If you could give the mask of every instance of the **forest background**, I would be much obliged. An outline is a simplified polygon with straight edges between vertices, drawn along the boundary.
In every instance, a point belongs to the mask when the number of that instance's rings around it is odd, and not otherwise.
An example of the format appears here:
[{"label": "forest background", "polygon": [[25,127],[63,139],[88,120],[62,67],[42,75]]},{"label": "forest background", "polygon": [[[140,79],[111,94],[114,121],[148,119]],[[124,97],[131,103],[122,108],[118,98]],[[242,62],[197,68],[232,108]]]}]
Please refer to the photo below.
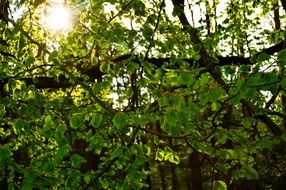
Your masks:
[{"label": "forest background", "polygon": [[189,189],[193,190],[212,189],[221,190],[252,189],[283,189],[286,185],[286,132],[286,83],[285,68],[286,60],[285,21],[286,1],[270,0],[192,0],[106,0],[75,0],[57,1],[35,0],[0,0],[0,174],[0,189]]}]

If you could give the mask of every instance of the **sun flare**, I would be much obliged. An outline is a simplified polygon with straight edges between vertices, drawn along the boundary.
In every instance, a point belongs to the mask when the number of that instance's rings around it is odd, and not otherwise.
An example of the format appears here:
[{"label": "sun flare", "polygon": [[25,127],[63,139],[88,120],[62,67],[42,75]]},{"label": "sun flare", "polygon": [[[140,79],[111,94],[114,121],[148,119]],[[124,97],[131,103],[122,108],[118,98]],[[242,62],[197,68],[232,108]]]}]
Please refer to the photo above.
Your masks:
[{"label": "sun flare", "polygon": [[70,13],[67,8],[66,8],[62,6],[60,7],[54,7],[48,8],[47,13],[43,20],[45,25],[51,30],[54,31],[66,30],[71,26],[71,22],[70,17],[71,19]]}]

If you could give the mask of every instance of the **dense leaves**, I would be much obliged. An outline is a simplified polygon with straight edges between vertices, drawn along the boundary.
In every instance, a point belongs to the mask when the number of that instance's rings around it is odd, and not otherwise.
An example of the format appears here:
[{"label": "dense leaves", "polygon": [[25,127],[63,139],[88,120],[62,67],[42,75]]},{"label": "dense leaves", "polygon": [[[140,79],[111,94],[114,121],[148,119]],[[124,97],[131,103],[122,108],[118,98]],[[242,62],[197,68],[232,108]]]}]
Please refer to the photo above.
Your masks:
[{"label": "dense leaves", "polygon": [[[223,190],[228,189],[281,189],[285,188],[286,166],[285,158],[286,126],[286,84],[285,67],[286,63],[285,40],[285,1],[272,0],[252,1],[230,1],[138,0],[91,0],[79,1],[75,0],[59,1],[37,0],[33,1],[19,0],[0,0],[0,174],[0,189],[190,189],[194,190],[209,189]],[[52,28],[47,22],[53,11],[60,7],[67,10],[70,18],[66,27]],[[62,16],[58,15],[53,22],[59,22]]]}]

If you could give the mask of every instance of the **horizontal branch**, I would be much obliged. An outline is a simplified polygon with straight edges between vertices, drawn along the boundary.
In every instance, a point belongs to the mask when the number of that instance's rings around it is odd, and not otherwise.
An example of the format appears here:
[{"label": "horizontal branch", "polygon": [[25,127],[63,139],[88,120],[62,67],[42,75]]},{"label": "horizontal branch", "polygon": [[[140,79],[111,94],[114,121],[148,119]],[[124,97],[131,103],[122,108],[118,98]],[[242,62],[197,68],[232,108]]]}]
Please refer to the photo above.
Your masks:
[{"label": "horizontal branch", "polygon": [[[60,75],[59,79],[61,80],[57,81],[53,78],[49,77],[45,77],[25,78],[18,79],[24,81],[29,85],[33,85],[37,88],[41,89],[48,88],[65,88],[71,86],[73,86],[66,77]],[[251,58],[247,57],[231,56],[227,57],[217,56],[218,61],[217,66],[224,66],[229,65],[233,66],[246,65],[252,65]],[[100,71],[99,66],[95,66],[92,68],[78,70],[83,74],[89,76],[91,82],[96,79],[100,79],[105,74]],[[259,52],[254,55],[256,57],[263,53],[267,53],[268,55],[272,55],[284,49],[286,44],[286,40],[263,50]],[[124,61],[131,61],[135,62],[139,64],[141,62],[137,56],[133,56],[128,54],[117,57],[112,60],[115,64]],[[171,58],[146,58],[145,61],[156,66],[158,68],[162,67],[164,63],[167,63],[171,61]],[[203,67],[199,64],[201,60],[197,61],[193,59],[181,59],[186,62],[193,67]],[[174,64],[173,68],[179,68],[179,64]],[[3,53],[1,55],[5,56]]]},{"label": "horizontal branch", "polygon": [[2,51],[0,51],[0,55],[13,58],[18,60],[16,56],[10,53]]},{"label": "horizontal branch", "polygon": [[27,85],[33,85],[38,89],[44,89],[51,88],[55,89],[60,88],[66,88],[74,85],[70,83],[66,77],[60,75],[59,80],[49,77],[36,77],[35,79],[31,78],[22,78],[18,80],[24,81]]},{"label": "horizontal branch", "polygon": [[266,126],[274,135],[278,135],[278,136],[282,134],[282,129],[271,119],[264,113],[257,114],[257,113],[259,110],[260,109],[256,106],[250,103],[249,101],[245,100],[241,100],[242,105],[244,105],[247,109],[249,111],[253,114],[255,115],[253,116],[263,122]]}]

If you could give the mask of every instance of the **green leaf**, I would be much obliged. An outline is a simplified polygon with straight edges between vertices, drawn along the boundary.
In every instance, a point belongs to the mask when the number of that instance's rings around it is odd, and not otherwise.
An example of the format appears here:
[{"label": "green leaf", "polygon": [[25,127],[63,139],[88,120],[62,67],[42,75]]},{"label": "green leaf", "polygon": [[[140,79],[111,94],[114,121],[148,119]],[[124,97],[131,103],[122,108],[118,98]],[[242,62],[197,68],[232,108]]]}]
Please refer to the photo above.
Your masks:
[{"label": "green leaf", "polygon": [[101,64],[100,67],[100,71],[104,73],[107,73],[110,69],[110,64],[105,62]]},{"label": "green leaf", "polygon": [[191,84],[193,83],[195,79],[193,77],[191,72],[181,72],[179,76],[178,83],[183,85],[184,84]]},{"label": "green leaf", "polygon": [[103,118],[102,115],[98,114],[92,114],[91,118],[92,118],[90,122],[91,125],[95,128],[99,127],[100,123],[101,123]]},{"label": "green leaf", "polygon": [[127,119],[125,114],[123,113],[119,113],[115,115],[112,121],[115,126],[121,126],[126,122],[126,118]]},{"label": "green leaf", "polygon": [[70,158],[71,162],[72,160],[72,165],[75,167],[80,167],[81,165],[82,164],[87,162],[85,159],[78,154],[73,154]]},{"label": "green leaf", "polygon": [[11,150],[9,147],[6,146],[0,147],[0,164],[2,160],[3,162],[3,160],[8,158],[12,155]]},{"label": "green leaf", "polygon": [[209,83],[209,79],[210,80],[208,76],[209,75],[203,74],[199,79],[199,83],[201,87],[202,88],[207,87]]},{"label": "green leaf", "polygon": [[226,130],[218,130],[216,134],[217,140],[219,143],[224,144],[225,144],[228,138],[228,134]]},{"label": "green leaf", "polygon": [[281,136],[282,141],[286,142],[286,132],[283,132]]},{"label": "green leaf", "polygon": [[4,116],[6,112],[5,105],[1,104],[0,105],[0,117],[3,117]]},{"label": "green leaf", "polygon": [[31,99],[29,100],[34,99],[38,96],[36,96],[36,92],[33,90],[29,90],[27,99]]},{"label": "green leaf", "polygon": [[19,80],[9,79],[8,83],[6,83],[5,88],[4,86],[5,91],[12,93],[13,91],[13,93],[17,90],[21,90],[21,82]]},{"label": "green leaf", "polygon": [[122,149],[116,148],[118,149],[116,149],[112,152],[112,156],[116,158],[119,157],[120,157],[124,154],[123,153]]},{"label": "green leaf", "polygon": [[87,184],[89,184],[92,178],[92,175],[88,172],[84,174],[84,182]]},{"label": "green leaf", "polygon": [[26,59],[25,64],[27,67],[28,67],[34,63],[35,62],[35,58],[32,56],[30,56]]},{"label": "green leaf", "polygon": [[235,74],[235,67],[227,65],[226,67],[225,65],[224,71],[225,69],[225,74],[227,74],[231,75]]},{"label": "green leaf", "polygon": [[244,118],[243,118],[241,123],[242,123],[243,126],[247,129],[251,128],[252,127],[254,122],[255,122],[255,119],[248,117]]},{"label": "green leaf", "polygon": [[171,148],[167,147],[165,147],[164,152],[164,158],[165,160],[169,160],[170,158],[173,154],[173,150]]},{"label": "green leaf", "polygon": [[169,160],[169,161],[173,163],[178,164],[180,163],[180,160],[178,156],[172,155]]},{"label": "green leaf", "polygon": [[153,30],[151,28],[145,27],[147,28],[144,28],[143,32],[143,36],[148,39],[150,39],[153,34]]},{"label": "green leaf", "polygon": [[282,66],[286,65],[286,51],[283,51],[279,53],[277,58],[278,58],[279,63],[280,61],[281,66]]},{"label": "green leaf", "polygon": [[21,187],[22,190],[32,190],[33,188],[33,182],[34,184],[33,180],[35,180],[33,178],[28,176],[29,177],[26,177]]},{"label": "green leaf", "polygon": [[184,13],[184,10],[179,6],[175,6],[173,10],[172,14],[174,17],[179,16]]},{"label": "green leaf", "polygon": [[138,17],[140,15],[144,15],[145,11],[145,5],[142,1],[138,1],[138,0],[134,2],[134,5],[135,13]]},{"label": "green leaf", "polygon": [[161,149],[157,149],[155,157],[155,160],[159,160],[160,161],[164,160],[164,154],[165,154],[163,150]]},{"label": "green leaf", "polygon": [[283,89],[286,89],[286,77],[285,77],[281,80],[280,84]]},{"label": "green leaf", "polygon": [[34,0],[34,7],[37,7],[43,3],[47,1],[43,0]]},{"label": "green leaf", "polygon": [[256,61],[256,62],[260,63],[261,62],[267,60],[271,58],[269,54],[265,53],[260,54],[257,58]]},{"label": "green leaf", "polygon": [[65,124],[61,124],[57,126],[55,133],[55,138],[59,145],[61,146],[66,144],[67,142],[67,140],[65,136],[65,131],[67,130],[67,126]]},{"label": "green leaf", "polygon": [[102,85],[98,84],[99,83],[94,83],[94,85],[92,87],[92,92],[95,94],[99,94],[102,89]]},{"label": "green leaf", "polygon": [[150,14],[149,16],[148,14],[147,21],[147,22],[151,24],[155,24],[156,18],[157,18],[155,14]]},{"label": "green leaf", "polygon": [[81,114],[77,113],[73,115],[72,116],[70,120],[70,126],[75,129],[82,127],[83,127],[84,123],[84,119],[85,119],[83,114]]},{"label": "green leaf", "polygon": [[8,190],[15,190],[16,189],[14,184],[13,183],[9,183],[8,188]]},{"label": "green leaf", "polygon": [[221,108],[221,104],[217,102],[212,102],[211,106],[212,110],[212,111],[216,111],[220,109]]},{"label": "green leaf", "polygon": [[148,158],[144,156],[140,155],[141,156],[138,156],[133,164],[133,165],[137,168],[141,167],[144,163],[148,161]]},{"label": "green leaf", "polygon": [[249,66],[247,65],[241,65],[239,69],[240,73],[244,74],[249,72],[250,70]]},{"label": "green leaf", "polygon": [[245,166],[245,170],[247,173],[247,178],[252,180],[260,178],[259,177],[259,176],[257,172],[254,168],[247,166],[246,168]]},{"label": "green leaf", "polygon": [[127,175],[127,178],[132,181],[136,182],[142,178],[142,177],[138,171],[133,171],[131,172]]},{"label": "green leaf", "polygon": [[54,125],[54,123],[52,119],[51,115],[47,115],[49,116],[46,116],[45,121],[45,126],[49,127],[53,127]]},{"label": "green leaf", "polygon": [[28,190],[32,190],[35,185],[35,180],[36,182],[37,175],[36,171],[32,171],[34,170],[30,171],[26,173],[25,173],[23,182],[22,183],[21,189]]},{"label": "green leaf", "polygon": [[126,92],[126,96],[129,98],[131,98],[133,95],[133,91],[130,87]]},{"label": "green leaf", "polygon": [[14,123],[16,129],[20,131],[24,130],[26,128],[26,124],[24,120],[20,119],[17,119]]},{"label": "green leaf", "polygon": [[169,134],[172,134],[172,129],[174,128],[173,125],[174,127],[174,122],[177,122],[171,118],[167,116],[163,117],[165,118],[160,118],[161,122],[162,129]]},{"label": "green leaf", "polygon": [[100,135],[94,135],[90,140],[89,146],[87,147],[87,151],[93,151],[97,154],[100,154],[102,150],[103,147],[106,147],[106,142],[104,138]]},{"label": "green leaf", "polygon": [[115,27],[117,28],[113,29],[112,34],[112,38],[111,38],[112,40],[117,42],[118,43],[122,43],[124,40],[125,39],[124,30],[119,26],[120,27]]},{"label": "green leaf", "polygon": [[54,51],[50,53],[48,59],[49,62],[54,62],[55,59],[58,59],[58,52],[56,51]]},{"label": "green leaf", "polygon": [[224,90],[225,89],[220,88],[222,87],[216,87],[218,88],[211,89],[209,92],[209,99],[213,101],[217,101],[218,100],[223,96],[226,94]]},{"label": "green leaf", "polygon": [[223,172],[227,171],[227,166],[224,164],[220,163],[216,162],[218,163],[215,163],[215,169],[219,172]]},{"label": "green leaf", "polygon": [[57,130],[58,132],[61,136],[64,136],[65,131],[67,130],[67,126],[64,124],[60,124],[57,128],[56,132]]},{"label": "green leaf", "polygon": [[259,144],[260,146],[260,148],[265,149],[269,149],[273,147],[273,142],[272,141],[268,139],[263,139],[265,140],[261,140]]},{"label": "green leaf", "polygon": [[21,34],[19,38],[17,46],[18,50],[18,52],[23,52],[23,48],[25,47],[26,43],[26,42],[25,38],[23,34]]},{"label": "green leaf", "polygon": [[143,153],[148,156],[150,155],[151,151],[151,147],[147,145],[143,145],[142,148]]},{"label": "green leaf", "polygon": [[47,117],[46,115],[45,122],[45,123],[42,129],[42,131],[45,137],[48,138],[52,136],[53,136],[52,128],[54,125],[54,123],[51,116],[49,114]]},{"label": "green leaf", "polygon": [[53,162],[55,165],[59,164],[62,160],[69,152],[68,148],[64,147],[60,147],[57,152],[54,158]]},{"label": "green leaf", "polygon": [[225,182],[221,180],[218,180],[214,182],[214,190],[227,190],[227,186]]},{"label": "green leaf", "polygon": [[130,74],[134,73],[136,69],[140,68],[139,67],[139,65],[133,62],[128,62],[127,67],[127,72]]},{"label": "green leaf", "polygon": [[55,167],[55,164],[52,162],[47,162],[49,163],[45,163],[43,169],[45,171],[53,171]]}]

